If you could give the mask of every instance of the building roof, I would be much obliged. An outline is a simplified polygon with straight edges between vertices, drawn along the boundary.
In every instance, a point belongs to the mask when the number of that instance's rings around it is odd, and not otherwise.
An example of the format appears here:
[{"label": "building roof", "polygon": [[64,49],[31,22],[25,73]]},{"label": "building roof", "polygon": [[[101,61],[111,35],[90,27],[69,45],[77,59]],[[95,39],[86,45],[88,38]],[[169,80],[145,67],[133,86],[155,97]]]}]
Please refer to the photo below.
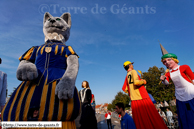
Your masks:
[{"label": "building roof", "polygon": [[96,104],[95,108],[101,108],[108,107],[108,103],[103,104],[97,105]]},{"label": "building roof", "polygon": [[96,105],[95,108],[100,108],[102,106],[100,105]]},{"label": "building roof", "polygon": [[106,103],[101,107],[108,107],[108,103]]}]

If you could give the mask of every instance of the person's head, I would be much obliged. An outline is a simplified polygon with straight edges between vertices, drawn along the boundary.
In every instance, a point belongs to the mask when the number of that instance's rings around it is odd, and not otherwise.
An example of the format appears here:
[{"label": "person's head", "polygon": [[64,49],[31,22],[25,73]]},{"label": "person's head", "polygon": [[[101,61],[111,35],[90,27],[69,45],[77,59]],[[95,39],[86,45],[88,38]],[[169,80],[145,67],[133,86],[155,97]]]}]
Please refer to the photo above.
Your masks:
[{"label": "person's head", "polygon": [[176,55],[171,53],[169,53],[164,55],[161,57],[162,61],[161,59],[162,62],[167,68],[172,69],[176,67],[177,67],[177,66],[179,62]]},{"label": "person's head", "polygon": [[131,63],[130,61],[126,61],[126,63],[125,61],[123,65],[125,70],[128,71],[129,69],[133,69],[133,64],[134,62]]},{"label": "person's head", "polygon": [[33,118],[34,118],[38,117],[39,111],[38,109],[35,109],[33,113]]},{"label": "person's head", "polygon": [[32,106],[29,110],[28,114],[28,118],[37,118],[39,114],[39,106]]},{"label": "person's head", "polygon": [[169,111],[168,107],[166,110]]},{"label": "person's head", "polygon": [[125,108],[123,103],[119,103],[115,104],[115,111],[119,114],[120,114],[125,111]]},{"label": "person's head", "polygon": [[89,88],[89,83],[87,81],[83,81],[82,84],[82,88]]}]

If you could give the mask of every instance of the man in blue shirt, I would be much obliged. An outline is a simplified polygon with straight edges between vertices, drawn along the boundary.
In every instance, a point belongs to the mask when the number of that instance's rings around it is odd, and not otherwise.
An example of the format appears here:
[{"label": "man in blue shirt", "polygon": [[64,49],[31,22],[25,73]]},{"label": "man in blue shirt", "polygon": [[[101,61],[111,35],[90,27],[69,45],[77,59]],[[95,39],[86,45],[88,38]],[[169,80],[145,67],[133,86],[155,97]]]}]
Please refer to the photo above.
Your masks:
[{"label": "man in blue shirt", "polygon": [[121,121],[121,129],[136,129],[135,123],[134,122],[131,116],[130,116],[126,113],[125,112],[125,108],[123,103],[117,103],[115,109],[116,112],[122,116]]}]

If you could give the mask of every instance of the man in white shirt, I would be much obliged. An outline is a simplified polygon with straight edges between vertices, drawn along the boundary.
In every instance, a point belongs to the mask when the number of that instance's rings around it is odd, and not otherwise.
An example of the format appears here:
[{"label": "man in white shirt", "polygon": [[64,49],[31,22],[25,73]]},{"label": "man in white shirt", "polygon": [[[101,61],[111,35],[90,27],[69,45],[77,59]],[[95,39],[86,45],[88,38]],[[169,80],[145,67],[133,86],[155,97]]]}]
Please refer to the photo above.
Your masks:
[{"label": "man in white shirt", "polygon": [[110,111],[106,111],[108,112],[105,114],[105,117],[107,121],[108,129],[109,129],[109,125],[111,129],[112,129],[111,116],[111,115]]},{"label": "man in white shirt", "polygon": [[159,108],[159,112],[158,112],[161,117],[162,117],[165,122],[167,121],[165,113]]},{"label": "man in white shirt", "polygon": [[166,110],[168,111],[166,111],[168,122],[172,125],[174,123],[173,118],[172,120],[173,115],[171,111],[167,108]]}]

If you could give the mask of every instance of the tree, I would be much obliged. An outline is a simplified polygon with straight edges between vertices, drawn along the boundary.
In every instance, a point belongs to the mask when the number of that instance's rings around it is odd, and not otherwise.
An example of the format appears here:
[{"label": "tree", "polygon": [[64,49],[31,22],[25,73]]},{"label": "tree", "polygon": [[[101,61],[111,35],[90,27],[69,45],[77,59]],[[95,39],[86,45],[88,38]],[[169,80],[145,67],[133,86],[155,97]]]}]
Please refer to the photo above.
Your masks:
[{"label": "tree", "polygon": [[115,104],[119,102],[122,102],[125,106],[125,107],[129,106],[130,99],[128,94],[127,96],[127,94],[120,91],[121,92],[118,92],[116,96],[115,97],[115,98],[112,102],[112,108],[115,108]]},{"label": "tree", "polygon": [[165,74],[165,71],[163,67],[159,68],[155,66],[149,68],[148,72],[144,72],[143,74],[143,78],[147,81],[146,88],[148,92],[149,93],[153,96],[156,101],[164,101],[164,100],[168,102],[170,100],[174,99],[175,91],[175,87],[173,83],[171,81],[169,85],[165,86],[165,85],[161,83],[160,78],[160,76]]},{"label": "tree", "polygon": [[112,111],[113,107],[111,103],[109,103],[107,109],[111,111]]},{"label": "tree", "polygon": [[11,96],[16,89],[15,87],[12,88],[14,89],[13,92],[12,92],[7,96],[11,97]]}]

